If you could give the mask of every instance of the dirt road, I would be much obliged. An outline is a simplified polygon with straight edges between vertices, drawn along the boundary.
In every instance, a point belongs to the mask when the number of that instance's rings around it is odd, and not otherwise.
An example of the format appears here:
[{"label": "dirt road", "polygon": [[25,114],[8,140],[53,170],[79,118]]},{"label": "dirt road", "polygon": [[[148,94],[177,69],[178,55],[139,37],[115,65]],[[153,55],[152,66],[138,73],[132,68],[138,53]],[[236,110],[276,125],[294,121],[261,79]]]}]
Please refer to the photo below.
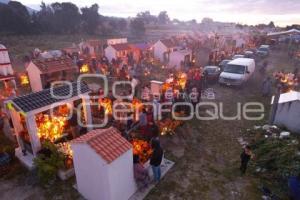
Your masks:
[{"label": "dirt road", "polygon": [[[268,117],[270,98],[262,98],[260,92],[262,80],[266,77],[261,74],[257,70],[253,78],[247,83],[243,89],[236,89],[217,86],[219,85],[212,86],[216,93],[216,98],[215,102],[224,104],[224,112],[228,116],[233,116],[237,109],[236,104],[239,102],[243,104],[250,101],[260,102],[265,105],[266,113],[265,120],[261,121],[250,121],[244,120],[226,121],[222,120],[204,121],[194,120],[186,123],[175,135],[163,138],[163,145],[167,152],[167,156],[176,162],[175,166],[157,188],[151,192],[147,199],[189,199],[193,200],[200,199],[209,199],[214,200],[218,199],[231,200],[255,200],[260,199],[259,180],[249,175],[241,176],[239,170],[239,156],[241,152],[241,147],[237,139],[245,134],[247,128],[251,128],[255,125],[262,124]],[[273,71],[284,65],[290,68],[287,56],[281,52],[274,52],[268,59],[271,65],[269,70]]]}]

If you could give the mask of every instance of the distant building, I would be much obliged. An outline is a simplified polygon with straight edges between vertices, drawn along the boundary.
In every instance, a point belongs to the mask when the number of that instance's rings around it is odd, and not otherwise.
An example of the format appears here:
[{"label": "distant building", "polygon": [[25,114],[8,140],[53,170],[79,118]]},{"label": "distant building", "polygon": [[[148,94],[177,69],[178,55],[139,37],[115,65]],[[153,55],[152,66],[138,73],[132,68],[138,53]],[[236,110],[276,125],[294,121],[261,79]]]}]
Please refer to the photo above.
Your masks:
[{"label": "distant building", "polygon": [[8,51],[4,45],[0,44],[0,75],[2,76],[13,75],[14,73],[14,71],[13,71],[9,56]]},{"label": "distant building", "polygon": [[109,46],[105,48],[104,53],[105,51],[105,56],[107,57],[109,61],[112,61],[113,59],[117,60],[118,59],[126,59],[128,54],[132,53],[132,50],[129,44],[125,43],[121,43],[123,44],[119,44],[109,45]]},{"label": "distant building", "polygon": [[15,77],[11,62],[9,56],[8,51],[4,45],[0,44],[0,91],[1,89],[0,98],[0,103],[2,104],[7,98],[14,97],[16,94],[16,89],[17,91]]},{"label": "distant building", "polygon": [[128,43],[127,38],[115,38],[113,39],[107,39],[107,45],[111,45],[120,44]]},{"label": "distant building", "polygon": [[186,50],[180,50],[171,52],[169,55],[169,59],[168,66],[173,68],[173,67],[177,69],[181,67],[181,66],[185,66],[191,62],[192,60],[192,51],[188,50],[184,49]]},{"label": "distant building", "polygon": [[153,46],[154,56],[155,59],[159,59],[162,62],[168,62],[169,60],[169,54],[175,50],[177,49],[177,45],[170,39],[163,39],[165,40],[160,40],[156,42]]},{"label": "distant building", "polygon": [[67,57],[59,57],[61,58],[40,59],[32,60],[26,68],[30,82],[31,87],[33,92],[37,92],[49,87],[50,87],[50,83],[53,81],[59,81],[64,80],[73,81],[75,78],[77,70],[77,68],[71,58]]},{"label": "distant building", "polygon": [[131,50],[132,48],[133,55],[133,59],[138,62],[139,61],[143,58],[148,58],[152,57],[153,52],[152,51],[151,45],[148,43],[136,43],[134,44],[130,44]]},{"label": "distant building", "polygon": [[101,55],[103,52],[103,48],[104,42],[100,40],[92,39],[94,40],[88,40],[84,42],[81,42],[79,45],[81,52],[85,54],[90,54],[88,55],[94,56]]}]

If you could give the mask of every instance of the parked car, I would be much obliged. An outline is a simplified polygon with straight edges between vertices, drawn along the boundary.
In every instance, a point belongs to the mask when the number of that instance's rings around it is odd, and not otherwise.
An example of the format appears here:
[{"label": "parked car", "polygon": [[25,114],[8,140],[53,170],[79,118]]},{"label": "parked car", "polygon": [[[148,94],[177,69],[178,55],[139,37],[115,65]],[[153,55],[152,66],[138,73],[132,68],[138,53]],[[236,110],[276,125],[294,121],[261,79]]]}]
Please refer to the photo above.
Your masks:
[{"label": "parked car", "polygon": [[241,54],[237,54],[233,56],[232,59],[232,60],[240,58],[244,58],[245,56]]},{"label": "parked car", "polygon": [[269,56],[270,48],[270,46],[268,45],[261,45],[258,49],[256,53],[257,55],[261,57],[265,57]]},{"label": "parked car", "polygon": [[252,51],[245,50],[247,51],[244,51],[245,58],[254,58],[254,54],[255,55]]},{"label": "parked car", "polygon": [[229,86],[231,85],[236,86],[240,86],[244,84],[253,74],[255,70],[255,63],[254,59],[246,58],[238,58],[228,63],[225,67],[222,73],[220,74],[219,81],[220,84],[224,84]]},{"label": "parked car", "polygon": [[257,51],[257,49],[255,48],[249,48],[244,51],[250,51],[254,53],[255,55]]},{"label": "parked car", "polygon": [[208,82],[217,82],[219,78],[219,76],[221,72],[220,67],[216,66],[205,66],[203,71],[204,75],[205,73],[207,77],[206,77]]},{"label": "parked car", "polygon": [[223,71],[223,70],[227,63],[231,61],[232,60],[223,60],[219,63],[218,67],[219,66],[221,71]]}]

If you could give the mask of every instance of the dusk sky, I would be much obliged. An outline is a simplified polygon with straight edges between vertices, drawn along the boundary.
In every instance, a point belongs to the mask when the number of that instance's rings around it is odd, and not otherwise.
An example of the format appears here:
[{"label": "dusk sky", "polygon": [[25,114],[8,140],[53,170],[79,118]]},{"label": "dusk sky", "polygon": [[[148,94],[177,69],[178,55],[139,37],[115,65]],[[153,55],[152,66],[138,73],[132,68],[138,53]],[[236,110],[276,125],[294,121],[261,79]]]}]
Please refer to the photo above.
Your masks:
[{"label": "dusk sky", "polygon": [[[274,21],[276,25],[283,25],[283,26],[295,23],[300,24],[300,0],[222,0],[103,0],[94,2],[85,0],[73,0],[71,1],[80,7],[89,6],[94,3],[98,3],[100,7],[99,14],[110,16],[128,17],[129,16],[133,17],[139,12],[148,10],[153,14],[157,14],[161,11],[166,10],[171,18],[176,18],[182,20],[196,19],[197,21],[201,21],[203,17],[208,17],[212,18],[216,21],[231,22],[237,22],[247,24],[269,23],[270,21]],[[38,10],[41,0],[19,0],[24,4]],[[54,0],[43,0],[46,4],[57,2]]]}]

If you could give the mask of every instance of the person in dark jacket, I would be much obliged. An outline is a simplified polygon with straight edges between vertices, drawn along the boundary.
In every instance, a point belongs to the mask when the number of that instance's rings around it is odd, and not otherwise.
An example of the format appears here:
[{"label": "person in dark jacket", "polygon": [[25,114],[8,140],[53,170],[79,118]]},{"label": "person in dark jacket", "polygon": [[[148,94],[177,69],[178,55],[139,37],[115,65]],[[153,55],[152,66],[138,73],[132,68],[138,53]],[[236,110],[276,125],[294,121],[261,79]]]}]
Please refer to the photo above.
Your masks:
[{"label": "person in dark jacket", "polygon": [[247,144],[244,149],[240,156],[241,160],[241,165],[240,167],[241,173],[243,176],[246,172],[247,167],[248,163],[253,156],[251,149]]},{"label": "person in dark jacket", "polygon": [[160,142],[158,140],[154,139],[151,142],[151,146],[153,150],[152,156],[151,156],[150,160],[150,164],[152,168],[154,179],[155,182],[158,182],[160,180],[161,176],[161,170],[160,166],[162,161],[163,155],[163,150],[160,145]]}]

